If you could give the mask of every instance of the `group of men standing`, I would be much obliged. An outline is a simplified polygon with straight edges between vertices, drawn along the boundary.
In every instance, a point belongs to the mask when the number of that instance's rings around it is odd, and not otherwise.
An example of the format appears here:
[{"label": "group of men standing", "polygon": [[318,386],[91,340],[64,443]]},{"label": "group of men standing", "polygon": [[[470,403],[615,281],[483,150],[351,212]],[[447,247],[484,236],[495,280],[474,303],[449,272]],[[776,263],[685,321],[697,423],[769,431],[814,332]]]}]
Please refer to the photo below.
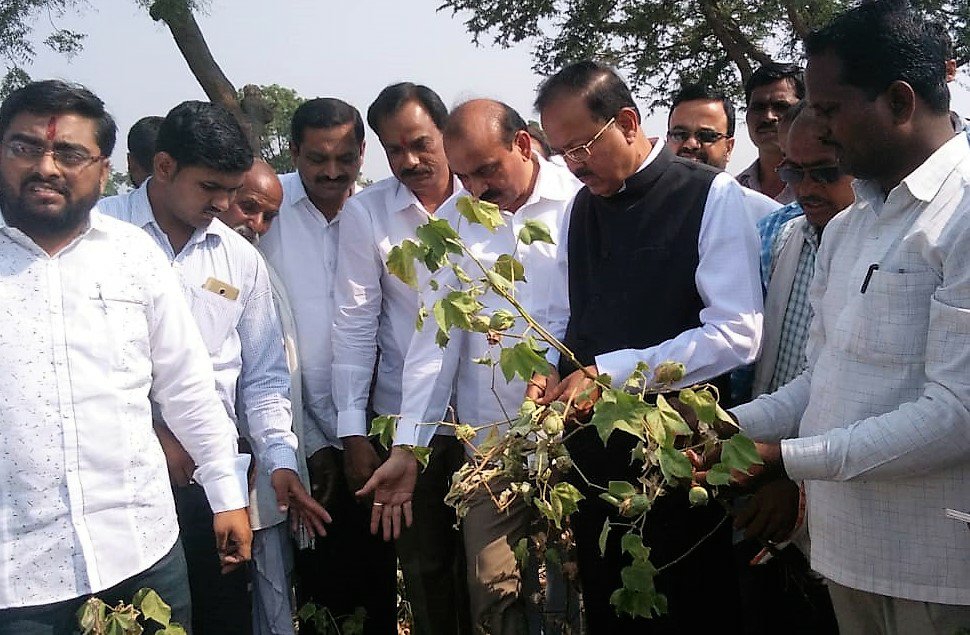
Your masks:
[{"label": "group of men standing", "polygon": [[[687,374],[674,388],[712,382],[745,432],[757,440],[764,467],[737,478],[746,495],[734,503],[734,533],[721,505],[693,507],[677,493],[661,497],[648,514],[644,537],[659,575],[669,612],[649,621],[618,615],[609,600],[628,561],[615,534],[600,548],[603,520],[619,518],[590,484],[638,478],[641,467],[628,461],[634,441],[615,434],[605,446],[590,428],[570,437],[568,447],[578,471],[563,475],[587,495],[572,518],[586,629],[589,633],[833,632],[832,607],[841,633],[949,633],[970,623],[970,533],[943,510],[970,510],[970,387],[966,371],[970,357],[970,144],[949,113],[950,49],[941,30],[896,1],[878,0],[848,11],[806,39],[807,69],[771,64],[755,72],[745,87],[748,127],[760,156],[737,180],[724,172],[733,144],[735,113],[729,99],[700,87],[687,87],[673,99],[666,142],[648,135],[629,89],[610,67],[589,60],[568,65],[540,85],[535,105],[555,161],[536,151],[536,133],[508,104],[480,98],[448,110],[431,88],[404,82],[384,88],[365,114],[394,176],[358,191],[366,124],[356,108],[335,98],[315,98],[297,108],[290,128],[294,173],[279,176],[257,159],[232,114],[210,103],[184,102],[162,119],[143,119],[129,135],[129,162],[141,185],[126,195],[98,201],[117,132],[102,102],[86,89],[56,81],[30,83],[0,104],[0,365],[7,377],[0,391],[0,635],[71,634],[77,608],[92,593],[113,604],[149,585],[197,633],[292,633],[294,609],[312,601],[338,619],[363,607],[365,633],[396,633],[398,561],[417,633],[529,633],[529,603],[513,548],[529,531],[534,513],[522,500],[499,512],[488,495],[472,501],[459,530],[444,497],[468,453],[445,420],[478,426],[508,418],[526,396],[541,403],[572,399],[580,422],[599,398],[591,377],[625,378],[641,363],[682,362]],[[582,369],[549,350],[547,372],[498,383],[483,358],[498,354],[483,334],[452,330],[442,347],[432,327],[414,330],[418,312],[461,283],[452,268],[418,272],[418,291],[388,271],[389,252],[433,219],[459,227],[458,199],[465,194],[498,205],[504,226],[461,225],[467,256],[487,267],[514,250],[528,277],[515,283],[516,299],[544,329],[567,344]],[[794,557],[813,580],[799,548],[824,581],[805,592],[787,587],[786,569],[748,562]],[[390,452],[368,437],[369,422],[378,415],[400,415]],[[551,242],[519,243],[519,230],[532,220],[548,226]],[[428,467],[419,470],[413,446],[432,448]],[[693,456],[698,482],[714,458]]]}]

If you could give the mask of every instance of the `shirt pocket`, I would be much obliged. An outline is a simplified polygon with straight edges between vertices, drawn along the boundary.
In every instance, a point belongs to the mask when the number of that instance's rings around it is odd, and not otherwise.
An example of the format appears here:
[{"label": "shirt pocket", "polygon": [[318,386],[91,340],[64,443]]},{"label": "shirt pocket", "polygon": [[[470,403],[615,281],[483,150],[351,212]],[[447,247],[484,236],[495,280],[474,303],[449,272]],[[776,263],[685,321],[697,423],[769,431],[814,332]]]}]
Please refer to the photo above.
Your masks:
[{"label": "shirt pocket", "polygon": [[100,331],[108,350],[112,351],[112,361],[115,369],[129,370],[141,365],[150,364],[150,338],[148,320],[148,302],[142,293],[135,287],[110,281],[105,281],[95,285],[94,292],[89,300],[89,312],[93,315],[100,315],[103,327]]},{"label": "shirt pocket", "polygon": [[921,361],[925,356],[929,323],[931,297],[940,283],[940,279],[933,270],[898,272],[874,270],[864,292],[856,297],[856,307],[840,330],[843,347],[861,359],[896,362],[913,363]]},{"label": "shirt pocket", "polygon": [[230,300],[218,294],[200,287],[191,287],[190,292],[191,311],[196,322],[207,350],[211,357],[219,353],[239,319],[241,303],[237,300]]}]

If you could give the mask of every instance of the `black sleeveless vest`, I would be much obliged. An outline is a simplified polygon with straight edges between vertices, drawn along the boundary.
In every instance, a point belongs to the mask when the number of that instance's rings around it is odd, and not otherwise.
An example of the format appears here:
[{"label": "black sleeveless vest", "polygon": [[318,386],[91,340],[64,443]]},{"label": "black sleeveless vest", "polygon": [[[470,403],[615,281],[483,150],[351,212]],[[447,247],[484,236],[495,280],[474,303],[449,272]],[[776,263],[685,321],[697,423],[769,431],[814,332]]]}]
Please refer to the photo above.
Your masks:
[{"label": "black sleeveless vest", "polygon": [[[568,240],[569,286],[571,315],[564,342],[584,365],[592,364],[596,355],[627,348],[641,349],[659,344],[701,324],[699,313],[704,306],[695,283],[696,268],[699,262],[698,243],[701,222],[711,183],[718,172],[708,166],[676,157],[666,146],[648,166],[628,179],[622,192],[608,198],[592,195],[586,187],[577,194],[572,210]],[[564,359],[560,369],[564,376],[573,370]],[[614,377],[618,385],[626,377]]]}]

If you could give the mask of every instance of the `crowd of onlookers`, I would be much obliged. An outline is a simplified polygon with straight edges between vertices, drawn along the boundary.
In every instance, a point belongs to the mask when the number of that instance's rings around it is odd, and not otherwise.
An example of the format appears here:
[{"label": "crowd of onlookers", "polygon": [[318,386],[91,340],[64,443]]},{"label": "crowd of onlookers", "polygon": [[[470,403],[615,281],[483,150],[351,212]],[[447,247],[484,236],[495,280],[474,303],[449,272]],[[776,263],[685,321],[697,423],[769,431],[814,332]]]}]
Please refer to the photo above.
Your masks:
[{"label": "crowd of onlookers", "polygon": [[[957,69],[947,31],[898,0],[874,0],[852,8],[805,38],[806,65],[766,63],[745,81],[745,118],[758,158],[736,177],[725,172],[736,139],[736,106],[716,88],[687,84],[672,98],[664,140],[647,130],[628,86],[612,68],[592,60],[568,64],[537,87],[538,126],[501,101],[477,98],[448,109],[432,89],[406,81],[385,87],[365,112],[333,97],[307,100],[293,114],[289,144],[295,171],[280,176],[255,154],[240,123],[222,106],[191,100],[133,125],[127,139],[131,192],[102,199],[117,130],[104,102],[82,86],[49,79],[15,90],[0,109],[0,635],[67,635],[77,630],[76,610],[93,594],[114,605],[146,586],[156,590],[191,633],[293,634],[300,607],[318,607],[335,626],[356,613],[365,633],[397,633],[400,593],[405,595],[413,633],[947,633],[970,625],[970,277],[970,141],[962,119],[950,110],[948,85]],[[605,444],[587,421],[600,395],[593,377],[622,378],[669,360],[684,363],[685,375],[672,389],[712,383],[744,433],[756,441],[762,463],[721,491],[725,505],[692,506],[685,495],[660,496],[648,513],[643,533],[668,611],[649,620],[618,613],[610,598],[630,578],[619,531],[602,538],[604,522],[623,522],[597,486],[640,478],[643,467],[629,462],[636,438],[614,434]],[[575,468],[560,475],[586,496],[570,519],[578,581],[548,563],[541,588],[535,566],[520,568],[515,549],[530,533],[537,512],[522,497],[500,510],[486,491],[474,495],[460,524],[445,500],[455,474],[486,435],[463,441],[442,420],[483,427],[518,411],[523,400],[571,402],[568,447]],[[463,284],[460,272],[500,266],[502,254],[514,254],[527,275],[514,283],[516,303],[576,356],[567,361],[552,346],[531,381],[494,379],[502,345],[484,334],[452,328],[443,338],[431,309]],[[456,267],[416,268],[412,286],[394,274],[387,258],[432,219],[458,227],[467,252],[451,255]],[[365,120],[379,139],[393,176],[361,189]],[[466,195],[498,205],[503,223],[494,228],[464,222],[457,202]],[[371,420],[390,414],[397,418],[390,450],[368,434]],[[703,484],[713,457],[692,455],[695,482]],[[490,312],[517,307],[492,294],[483,300]],[[548,229],[548,239],[522,241],[521,230]],[[431,447],[428,465],[420,469],[413,447]],[[319,620],[303,619],[298,631],[311,634]]]}]

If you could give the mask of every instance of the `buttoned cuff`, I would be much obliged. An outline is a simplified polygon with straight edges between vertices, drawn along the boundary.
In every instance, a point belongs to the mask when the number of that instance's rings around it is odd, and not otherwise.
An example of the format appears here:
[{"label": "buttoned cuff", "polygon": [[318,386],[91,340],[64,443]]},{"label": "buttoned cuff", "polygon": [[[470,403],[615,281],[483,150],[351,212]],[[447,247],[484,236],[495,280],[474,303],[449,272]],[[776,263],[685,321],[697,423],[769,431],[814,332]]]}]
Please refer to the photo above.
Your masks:
[{"label": "buttoned cuff", "polygon": [[438,427],[436,424],[424,424],[412,418],[402,418],[398,422],[395,436],[394,445],[404,445],[422,447],[429,447]]},{"label": "buttoned cuff", "polygon": [[776,439],[777,434],[772,435],[773,431],[769,414],[764,406],[759,400],[755,400],[728,410],[736,417],[743,433],[754,441],[761,442],[772,442]]},{"label": "buttoned cuff", "polygon": [[824,435],[789,439],[781,441],[781,452],[785,470],[791,479],[795,481],[814,480],[827,480],[832,478],[828,465],[828,442]]},{"label": "buttoned cuff", "polygon": [[368,432],[366,418],[366,413],[364,410],[354,409],[353,410],[339,411],[337,417],[337,431],[340,438],[352,436],[368,436]]},{"label": "buttoned cuff", "polygon": [[295,450],[285,445],[281,444],[269,448],[265,451],[263,459],[267,473],[271,475],[276,469],[290,469],[298,474],[298,465]]},{"label": "buttoned cuff", "polygon": [[193,475],[193,479],[200,483],[203,487],[213,513],[247,508],[249,503],[248,470],[251,457],[247,454],[240,454],[232,459],[213,461],[198,467]]},{"label": "buttoned cuff", "polygon": [[638,361],[634,351],[630,350],[621,350],[599,355],[594,358],[595,364],[600,374],[605,374],[609,375],[614,386],[620,386],[626,381],[636,368]]}]

